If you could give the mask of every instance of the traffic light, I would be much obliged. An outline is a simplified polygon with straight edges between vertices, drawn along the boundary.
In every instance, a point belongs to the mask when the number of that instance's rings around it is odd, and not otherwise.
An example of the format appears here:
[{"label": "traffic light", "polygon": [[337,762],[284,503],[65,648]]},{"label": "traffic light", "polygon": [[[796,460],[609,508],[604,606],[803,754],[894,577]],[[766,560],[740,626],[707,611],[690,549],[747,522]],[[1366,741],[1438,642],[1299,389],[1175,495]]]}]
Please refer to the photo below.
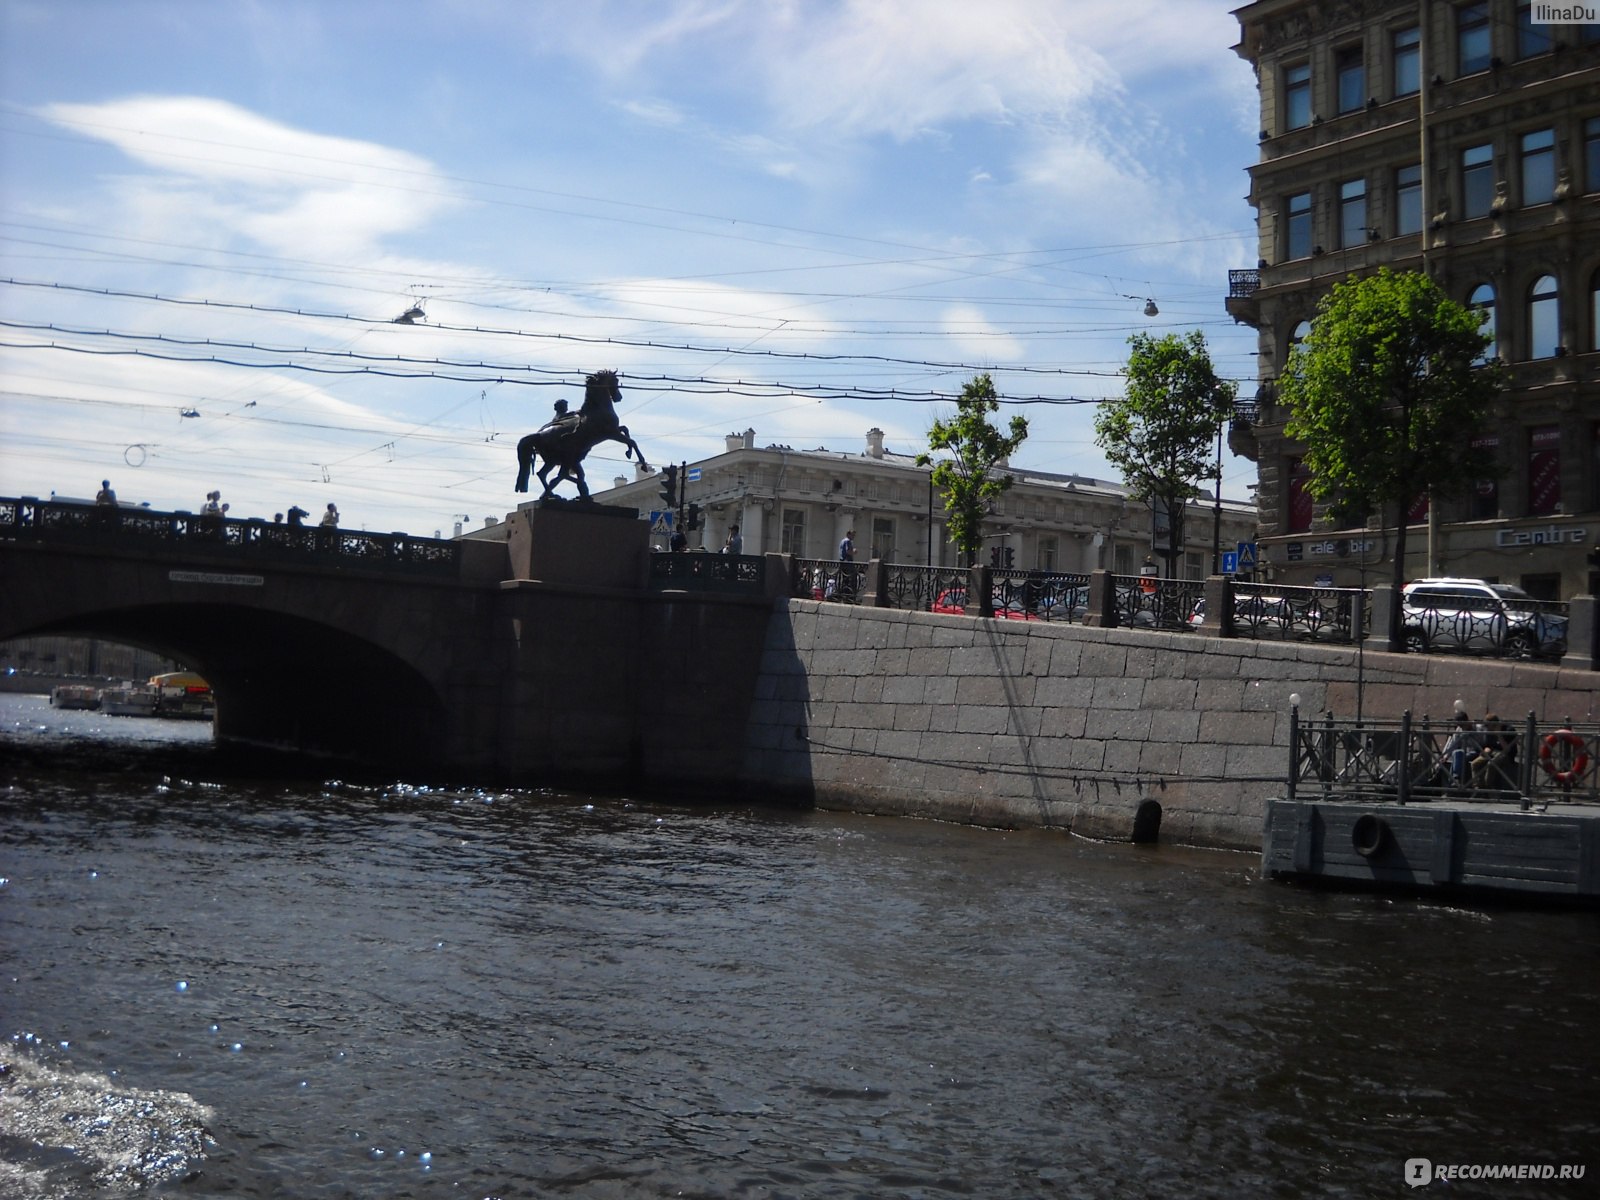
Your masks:
[{"label": "traffic light", "polygon": [[677,505],[677,491],[678,469],[677,465],[667,465],[662,467],[660,486],[660,495],[664,509],[669,510],[675,509]]},{"label": "traffic light", "polygon": [[1006,569],[1012,569],[1014,562],[1014,549],[1009,546],[1005,546],[1003,554],[1003,564]]},{"label": "traffic light", "polygon": [[991,548],[991,567],[998,569],[1001,565],[1001,549],[998,545]]},{"label": "traffic light", "polygon": [[702,526],[700,505],[691,502],[687,507],[685,526],[686,533],[698,530]]}]

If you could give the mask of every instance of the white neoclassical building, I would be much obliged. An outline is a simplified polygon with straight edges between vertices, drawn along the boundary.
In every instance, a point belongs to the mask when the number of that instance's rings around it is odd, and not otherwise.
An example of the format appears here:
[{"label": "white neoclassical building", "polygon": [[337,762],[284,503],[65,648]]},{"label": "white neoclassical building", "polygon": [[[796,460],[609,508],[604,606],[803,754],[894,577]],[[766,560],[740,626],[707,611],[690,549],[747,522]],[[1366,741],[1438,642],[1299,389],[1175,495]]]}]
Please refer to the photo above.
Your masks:
[{"label": "white neoclassical building", "polygon": [[[958,565],[958,550],[948,541],[942,497],[932,489],[930,469],[916,465],[916,453],[885,448],[883,431],[873,428],[859,450],[797,449],[783,445],[758,446],[754,429],[727,435],[721,454],[685,464],[679,485],[683,507],[696,506],[703,523],[688,535],[691,549],[721,550],[731,526],[740,525],[745,555],[779,551],[803,558],[833,559],[847,530],[855,531],[856,558],[915,565]],[[986,528],[986,548],[1017,568],[1072,572],[1103,568],[1134,575],[1152,551],[1152,513],[1148,504],[1130,499],[1124,486],[1076,475],[1006,467],[1016,482],[995,504]],[[1182,559],[1169,574],[1197,580],[1211,573],[1214,536],[1224,551],[1255,537],[1256,519],[1254,503],[1210,498],[1189,506]],[[664,511],[660,470],[617,478],[611,489],[594,493],[599,503],[632,508],[644,515]],[[667,548],[664,527],[653,539],[658,548]]]}]

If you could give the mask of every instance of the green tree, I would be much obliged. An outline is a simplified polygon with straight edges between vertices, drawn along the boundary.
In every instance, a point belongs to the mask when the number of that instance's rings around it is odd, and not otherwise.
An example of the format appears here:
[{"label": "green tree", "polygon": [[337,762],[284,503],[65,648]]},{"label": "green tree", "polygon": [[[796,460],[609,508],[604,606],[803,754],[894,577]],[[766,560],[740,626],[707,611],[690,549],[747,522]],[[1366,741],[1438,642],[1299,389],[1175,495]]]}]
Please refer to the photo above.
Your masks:
[{"label": "green tree", "polygon": [[1120,471],[1133,497],[1151,503],[1155,511],[1164,510],[1168,517],[1166,553],[1171,571],[1183,541],[1183,522],[1188,502],[1204,494],[1197,481],[1216,475],[1211,449],[1223,422],[1232,414],[1237,384],[1216,376],[1203,335],[1193,330],[1187,335],[1132,335],[1123,397],[1102,403],[1094,421],[1096,444]]},{"label": "green tree", "polygon": [[[1014,483],[1011,474],[993,475],[993,467],[1013,454],[1027,437],[1028,421],[1020,415],[1011,417],[1009,437],[990,424],[989,415],[998,411],[999,403],[991,377],[985,372],[963,387],[956,416],[950,420],[935,420],[929,434],[929,452],[917,455],[918,466],[932,466],[931,481],[943,494],[951,540],[960,548],[969,567],[975,562],[983,541],[982,523],[990,502],[1003,494]],[[951,456],[933,463],[933,453],[944,452]]]},{"label": "green tree", "polygon": [[[1482,361],[1492,336],[1483,330],[1481,314],[1449,299],[1427,275],[1383,270],[1372,276],[1342,280],[1322,299],[1308,337],[1292,350],[1279,383],[1280,400],[1290,411],[1284,433],[1304,445],[1309,491],[1318,499],[1335,498],[1350,510],[1394,514],[1396,527],[1393,581],[1397,596],[1405,580],[1406,513],[1420,495],[1438,501],[1495,472],[1491,454],[1472,444],[1504,382],[1500,363]],[[1400,605],[1395,603],[1390,645],[1399,647]]]}]

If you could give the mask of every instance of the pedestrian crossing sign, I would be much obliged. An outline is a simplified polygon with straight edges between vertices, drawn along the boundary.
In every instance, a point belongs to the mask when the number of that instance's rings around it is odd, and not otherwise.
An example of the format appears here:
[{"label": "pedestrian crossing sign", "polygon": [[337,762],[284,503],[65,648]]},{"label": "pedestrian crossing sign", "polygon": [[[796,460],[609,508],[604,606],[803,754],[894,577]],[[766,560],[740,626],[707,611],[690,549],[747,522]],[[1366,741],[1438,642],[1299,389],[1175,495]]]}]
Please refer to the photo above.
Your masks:
[{"label": "pedestrian crossing sign", "polygon": [[672,533],[675,523],[675,513],[671,510],[651,510],[650,515],[651,533]]}]

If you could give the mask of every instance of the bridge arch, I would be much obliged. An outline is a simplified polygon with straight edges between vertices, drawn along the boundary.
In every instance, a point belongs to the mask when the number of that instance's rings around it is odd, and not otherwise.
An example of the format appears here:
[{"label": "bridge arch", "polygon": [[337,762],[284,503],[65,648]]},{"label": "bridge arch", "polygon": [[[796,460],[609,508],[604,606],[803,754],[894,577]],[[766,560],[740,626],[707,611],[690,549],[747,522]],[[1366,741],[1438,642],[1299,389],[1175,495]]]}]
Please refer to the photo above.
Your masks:
[{"label": "bridge arch", "polygon": [[378,762],[398,768],[426,766],[441,756],[448,729],[444,705],[436,687],[400,655],[349,630],[301,615],[238,604],[198,601],[167,601],[146,604],[89,606],[18,626],[8,621],[0,637],[60,634],[93,636],[150,650],[190,665],[211,683],[217,704],[215,727],[218,740],[271,747],[331,758]]}]

